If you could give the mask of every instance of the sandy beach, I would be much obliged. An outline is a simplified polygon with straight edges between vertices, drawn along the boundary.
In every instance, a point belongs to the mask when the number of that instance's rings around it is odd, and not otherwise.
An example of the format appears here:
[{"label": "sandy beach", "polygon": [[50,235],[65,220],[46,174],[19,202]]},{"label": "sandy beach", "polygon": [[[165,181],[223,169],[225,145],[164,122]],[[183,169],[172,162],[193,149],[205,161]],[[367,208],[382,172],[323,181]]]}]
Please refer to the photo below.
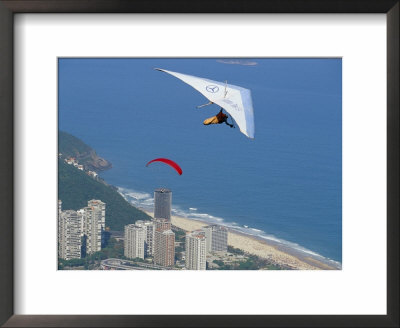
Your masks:
[{"label": "sandy beach", "polygon": [[[272,242],[268,242],[260,239],[254,236],[248,235],[229,229],[228,232],[228,245],[242,250],[250,254],[256,255],[262,258],[268,259],[277,264],[299,270],[335,270],[337,268],[330,264],[319,260],[311,256],[305,256],[305,254],[287,249],[283,250],[279,245]],[[192,231],[203,227],[209,225],[209,223],[177,216],[171,216],[171,224],[186,231]],[[146,213],[153,217],[152,213],[148,212]]]}]

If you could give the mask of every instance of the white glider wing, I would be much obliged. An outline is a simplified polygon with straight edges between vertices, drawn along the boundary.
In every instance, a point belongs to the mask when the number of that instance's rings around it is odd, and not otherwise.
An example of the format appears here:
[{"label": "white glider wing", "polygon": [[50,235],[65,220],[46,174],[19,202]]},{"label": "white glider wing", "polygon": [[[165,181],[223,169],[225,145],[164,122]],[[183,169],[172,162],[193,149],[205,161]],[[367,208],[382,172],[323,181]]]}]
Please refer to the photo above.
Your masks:
[{"label": "white glider wing", "polygon": [[164,72],[174,76],[191,86],[213,103],[218,105],[226,110],[236,122],[241,132],[250,138],[254,138],[254,114],[250,90],[237,86],[207,79],[193,76],[156,68],[156,70]]}]

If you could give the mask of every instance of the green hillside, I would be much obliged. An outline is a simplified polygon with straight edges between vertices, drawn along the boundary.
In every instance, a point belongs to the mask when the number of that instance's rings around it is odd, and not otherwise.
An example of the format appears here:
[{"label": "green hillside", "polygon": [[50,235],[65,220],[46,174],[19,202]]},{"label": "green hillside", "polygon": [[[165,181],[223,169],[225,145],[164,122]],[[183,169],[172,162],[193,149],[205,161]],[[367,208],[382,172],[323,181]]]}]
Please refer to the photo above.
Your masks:
[{"label": "green hillside", "polygon": [[91,149],[92,150],[90,146],[89,146],[79,139],[72,135],[63,131],[59,131],[58,141],[59,153],[61,153],[66,157],[75,157],[80,154],[90,153]]},{"label": "green hillside", "polygon": [[113,230],[121,231],[125,225],[132,223],[137,220],[150,220],[151,218],[145,213],[139,210],[127,202],[116,190],[109,186],[92,178],[82,171],[77,169],[73,165],[69,165],[60,158],[58,164],[59,169],[58,176],[59,176],[58,185],[58,197],[62,202],[62,206],[63,210],[71,209],[77,210],[86,206],[89,199],[97,199],[106,203],[106,226]]}]

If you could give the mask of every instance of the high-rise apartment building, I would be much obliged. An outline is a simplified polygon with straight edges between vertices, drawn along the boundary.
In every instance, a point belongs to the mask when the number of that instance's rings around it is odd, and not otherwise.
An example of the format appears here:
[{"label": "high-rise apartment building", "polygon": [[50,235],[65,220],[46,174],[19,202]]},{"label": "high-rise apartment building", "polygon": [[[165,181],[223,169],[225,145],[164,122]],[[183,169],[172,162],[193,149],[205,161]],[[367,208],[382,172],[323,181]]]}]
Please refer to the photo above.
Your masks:
[{"label": "high-rise apartment building", "polygon": [[145,242],[145,256],[151,256],[153,255],[154,241],[155,225],[153,221],[145,221],[139,220],[135,222],[136,226],[142,227],[144,228],[146,233],[144,234],[146,235]]},{"label": "high-rise apartment building", "polygon": [[85,247],[87,255],[101,250],[105,226],[105,210],[106,204],[98,200],[88,200],[88,206],[82,209],[83,223],[83,234],[85,237],[86,243]]},{"label": "high-rise apartment building", "polygon": [[173,266],[175,262],[175,233],[171,229],[171,223],[166,219],[155,219],[154,222],[155,226],[154,241],[154,263],[162,266],[169,267]]},{"label": "high-rise apartment building", "polygon": [[186,235],[185,246],[185,267],[190,270],[206,270],[206,237],[204,231],[200,230],[201,231],[194,231]]},{"label": "high-rise apartment building", "polygon": [[81,219],[80,222],[81,220],[81,236],[83,237],[85,233],[85,229],[86,223],[84,219],[84,213],[85,213],[84,209],[79,209],[77,212]]},{"label": "high-rise apartment building", "polygon": [[58,257],[63,259],[68,260],[76,258],[81,258],[81,218],[76,211],[70,210],[65,211],[61,211],[61,208],[59,206],[58,233]]},{"label": "high-rise apartment building", "polygon": [[165,218],[158,218],[153,220],[154,223],[154,227],[155,231],[161,231],[170,230],[171,228],[171,221]]},{"label": "high-rise apartment building", "polygon": [[155,190],[154,195],[154,218],[165,218],[169,220],[171,219],[172,194],[171,190],[164,188],[159,188]]},{"label": "high-rise apartment building", "polygon": [[212,251],[211,249],[212,239],[212,230],[210,226],[206,226],[208,227],[204,227],[201,229],[204,233],[206,238],[206,250],[208,253]]},{"label": "high-rise apartment building", "polygon": [[134,224],[130,224],[124,227],[124,255],[128,258],[139,258],[144,259],[145,255],[146,228],[142,226],[138,226]]},{"label": "high-rise apartment building", "polygon": [[200,229],[204,231],[207,240],[206,243],[207,252],[226,252],[227,250],[227,240],[228,232],[227,228],[224,227],[219,225],[210,225]]}]

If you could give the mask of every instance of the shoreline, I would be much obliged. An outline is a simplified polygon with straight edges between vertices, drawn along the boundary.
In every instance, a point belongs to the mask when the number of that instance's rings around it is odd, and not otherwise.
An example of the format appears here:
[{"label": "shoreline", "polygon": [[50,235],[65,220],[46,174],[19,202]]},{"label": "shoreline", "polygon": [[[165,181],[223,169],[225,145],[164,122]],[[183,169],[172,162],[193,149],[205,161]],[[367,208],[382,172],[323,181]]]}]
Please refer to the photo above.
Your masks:
[{"label": "shoreline", "polygon": [[[324,258],[315,256],[276,242],[263,239],[263,238],[243,233],[228,227],[228,245],[248,253],[254,255],[267,259],[279,265],[296,270],[340,270],[341,268],[328,260]],[[173,215],[171,218],[171,224],[186,231],[191,231],[199,229],[210,224],[210,223],[204,221]],[[153,219],[153,213],[141,209]]]},{"label": "shoreline", "polygon": [[[270,236],[261,230],[253,228],[243,225],[229,224],[226,218],[214,217],[211,215],[200,213],[196,213],[197,208],[189,208],[194,213],[188,213],[178,209],[173,210],[172,217],[172,221],[180,222],[175,226],[186,231],[192,231],[207,225],[214,224],[221,225],[228,229],[228,245],[238,248],[250,254],[256,255],[295,269],[305,269],[310,270],[314,269],[321,270],[342,270],[342,263],[326,257],[299,244]],[[118,187],[118,191],[127,201],[140,210],[153,217],[153,207],[151,194],[124,188]],[[242,236],[243,238],[239,238],[236,236]]]}]

